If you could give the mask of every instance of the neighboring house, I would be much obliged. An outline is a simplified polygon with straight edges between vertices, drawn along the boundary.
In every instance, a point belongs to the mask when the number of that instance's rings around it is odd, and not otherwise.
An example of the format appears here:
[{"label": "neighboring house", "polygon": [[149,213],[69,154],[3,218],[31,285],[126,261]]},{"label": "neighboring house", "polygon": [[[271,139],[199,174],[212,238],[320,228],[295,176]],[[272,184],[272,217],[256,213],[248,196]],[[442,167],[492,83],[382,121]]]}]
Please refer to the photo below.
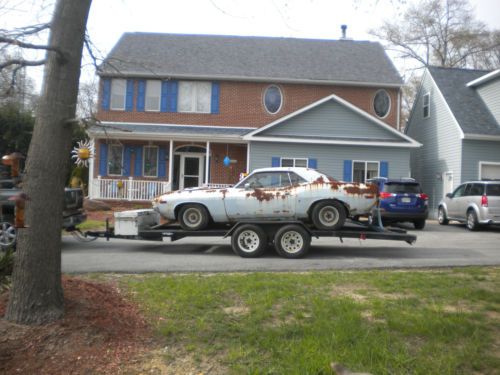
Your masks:
[{"label": "neighboring house", "polygon": [[402,80],[379,43],[348,40],[320,40],[284,38],[125,33],[106,59],[99,70],[100,82],[99,107],[97,116],[101,123],[88,132],[95,142],[96,155],[90,167],[90,197],[97,198],[147,199],[161,192],[195,186],[223,187],[238,181],[241,175],[256,168],[274,166],[304,166],[320,169],[338,180],[361,181],[374,176],[409,177],[410,150],[421,145],[399,131]]},{"label": "neighboring house", "polygon": [[435,216],[438,203],[446,193],[452,192],[458,185],[465,181],[486,179],[500,179],[500,69],[492,72],[473,70],[429,67],[424,74],[405,132],[414,139],[423,144],[422,148],[413,151],[411,159],[412,176],[419,180],[425,192],[430,196],[429,205]]}]

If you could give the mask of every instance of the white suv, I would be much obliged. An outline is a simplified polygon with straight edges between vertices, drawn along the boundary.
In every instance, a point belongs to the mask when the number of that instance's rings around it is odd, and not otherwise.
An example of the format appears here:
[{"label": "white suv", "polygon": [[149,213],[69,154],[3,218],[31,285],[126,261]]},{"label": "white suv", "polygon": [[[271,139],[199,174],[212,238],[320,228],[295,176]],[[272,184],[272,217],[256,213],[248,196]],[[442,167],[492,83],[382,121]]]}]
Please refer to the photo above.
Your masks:
[{"label": "white suv", "polygon": [[470,230],[476,230],[481,225],[500,224],[500,181],[474,181],[467,182],[457,187],[453,193],[448,193],[444,199],[439,203],[438,212],[438,220],[441,225],[447,225],[449,220],[453,220],[466,223],[466,227]]}]

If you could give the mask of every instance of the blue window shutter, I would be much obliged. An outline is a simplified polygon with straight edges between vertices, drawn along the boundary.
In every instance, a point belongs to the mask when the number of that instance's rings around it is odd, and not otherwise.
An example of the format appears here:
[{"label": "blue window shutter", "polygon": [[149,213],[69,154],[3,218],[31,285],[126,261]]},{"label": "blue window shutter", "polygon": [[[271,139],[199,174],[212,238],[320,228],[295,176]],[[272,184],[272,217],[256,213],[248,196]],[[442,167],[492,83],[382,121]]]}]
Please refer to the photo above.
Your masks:
[{"label": "blue window shutter", "polygon": [[384,177],[388,178],[389,176],[389,166],[387,161],[380,161],[380,177]]},{"label": "blue window shutter", "polygon": [[142,176],[143,166],[142,167],[143,153],[143,147],[141,146],[135,146],[135,153],[134,172],[134,176]]},{"label": "blue window shutter", "polygon": [[144,80],[139,80],[138,83],[138,93],[136,106],[136,110],[140,112],[144,112],[145,110],[145,99],[146,81]]},{"label": "blue window shutter", "polygon": [[167,112],[168,108],[168,94],[169,82],[167,81],[162,81],[161,88],[161,103],[160,108],[161,112]]},{"label": "blue window shutter", "polygon": [[352,160],[344,160],[344,166],[343,177],[343,181],[348,182],[352,182]]},{"label": "blue window shutter", "polygon": [[169,84],[169,107],[168,111],[171,112],[177,112],[177,107],[178,87],[178,81],[170,81]]},{"label": "blue window shutter", "polygon": [[214,114],[218,114],[219,112],[219,106],[220,88],[220,84],[217,82],[212,82],[211,102],[211,113]]},{"label": "blue window shutter", "polygon": [[103,78],[103,83],[102,102],[102,109],[106,111],[109,111],[110,107],[111,84],[111,79],[105,78],[104,80]]},{"label": "blue window shutter", "polygon": [[164,147],[160,147],[159,149],[159,153],[158,172],[158,177],[161,178],[165,178],[166,176],[166,165],[167,167],[166,158],[167,152],[165,148]]},{"label": "blue window shutter", "polygon": [[317,169],[317,159],[315,159],[309,158],[308,161],[308,168],[315,169]]},{"label": "blue window shutter", "polygon": [[107,144],[103,143],[100,144],[99,153],[99,175],[102,176],[107,176],[107,153],[108,147],[107,149]]},{"label": "blue window shutter", "polygon": [[281,165],[281,158],[279,157],[272,157],[272,167],[280,167]]},{"label": "blue window shutter", "polygon": [[134,147],[126,145],[124,149],[124,159],[123,172],[123,176],[130,176],[131,172],[131,155]]},{"label": "blue window shutter", "polygon": [[134,81],[129,79],[126,84],[126,105],[125,107],[126,111],[132,111],[133,109],[134,88]]}]

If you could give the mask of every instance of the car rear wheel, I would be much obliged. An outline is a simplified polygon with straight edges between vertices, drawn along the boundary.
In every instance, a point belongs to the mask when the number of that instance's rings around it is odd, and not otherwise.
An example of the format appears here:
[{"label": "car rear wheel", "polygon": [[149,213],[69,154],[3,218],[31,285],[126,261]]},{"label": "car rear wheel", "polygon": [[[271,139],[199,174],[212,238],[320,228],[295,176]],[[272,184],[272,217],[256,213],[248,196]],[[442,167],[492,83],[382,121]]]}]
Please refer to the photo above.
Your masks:
[{"label": "car rear wheel", "polygon": [[414,225],[415,229],[421,230],[424,229],[426,221],[425,219],[414,220]]},{"label": "car rear wheel", "polygon": [[274,240],[275,247],[278,254],[283,257],[293,259],[303,257],[308,252],[311,241],[311,236],[301,225],[290,224],[292,225],[287,225],[281,228],[276,232]]},{"label": "car rear wheel", "polygon": [[209,219],[209,215],[207,210],[204,206],[197,204],[189,204],[182,207],[179,213],[179,222],[182,228],[186,230],[192,231],[204,229],[208,225]]},{"label": "car rear wheel", "polygon": [[264,230],[259,226],[251,224],[245,224],[237,228],[231,237],[231,243],[233,251],[238,255],[245,258],[254,258],[263,254],[267,247],[267,236]]},{"label": "car rear wheel", "polygon": [[321,202],[315,205],[312,211],[311,218],[315,227],[319,229],[328,230],[335,230],[340,229],[344,225],[346,218],[346,212],[344,206],[340,202],[336,201],[329,201],[325,202]]},{"label": "car rear wheel", "polygon": [[449,221],[446,215],[445,211],[443,207],[439,207],[438,212],[438,221],[440,225],[446,225],[450,222]]},{"label": "car rear wheel", "polygon": [[3,251],[8,249],[14,247],[14,246],[16,242],[16,230],[14,226],[10,223],[6,222],[0,222],[0,250]]},{"label": "car rear wheel", "polygon": [[476,231],[478,228],[479,227],[477,215],[473,209],[471,209],[467,212],[467,216],[466,227],[471,231]]}]

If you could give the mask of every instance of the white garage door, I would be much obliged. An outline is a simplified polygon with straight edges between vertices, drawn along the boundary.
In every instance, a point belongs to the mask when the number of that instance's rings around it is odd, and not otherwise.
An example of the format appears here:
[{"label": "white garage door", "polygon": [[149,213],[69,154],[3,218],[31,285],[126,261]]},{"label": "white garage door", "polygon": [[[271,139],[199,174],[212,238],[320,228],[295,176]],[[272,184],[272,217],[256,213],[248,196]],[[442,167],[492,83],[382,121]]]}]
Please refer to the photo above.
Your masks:
[{"label": "white garage door", "polygon": [[481,163],[480,169],[481,168],[480,174],[481,178],[482,179],[500,179],[500,164],[493,164]]}]

